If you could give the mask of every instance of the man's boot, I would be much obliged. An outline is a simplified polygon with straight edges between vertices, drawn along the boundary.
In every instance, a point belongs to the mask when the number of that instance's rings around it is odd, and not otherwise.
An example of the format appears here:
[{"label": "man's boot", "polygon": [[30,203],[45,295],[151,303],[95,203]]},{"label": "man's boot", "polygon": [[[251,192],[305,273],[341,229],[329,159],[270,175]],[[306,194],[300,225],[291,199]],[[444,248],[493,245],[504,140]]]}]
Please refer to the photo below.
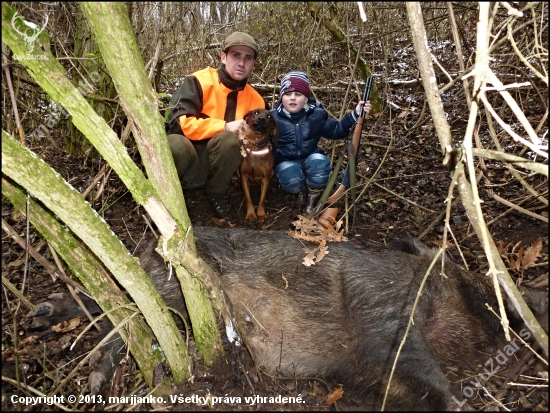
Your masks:
[{"label": "man's boot", "polygon": [[235,218],[230,210],[229,203],[227,198],[225,194],[216,195],[212,194],[207,196],[207,198],[215,213],[216,217],[223,219],[229,223],[235,223]]},{"label": "man's boot", "polygon": [[312,214],[320,199],[325,188],[311,188],[308,184],[307,189],[306,204],[306,208],[303,214],[307,217]]}]

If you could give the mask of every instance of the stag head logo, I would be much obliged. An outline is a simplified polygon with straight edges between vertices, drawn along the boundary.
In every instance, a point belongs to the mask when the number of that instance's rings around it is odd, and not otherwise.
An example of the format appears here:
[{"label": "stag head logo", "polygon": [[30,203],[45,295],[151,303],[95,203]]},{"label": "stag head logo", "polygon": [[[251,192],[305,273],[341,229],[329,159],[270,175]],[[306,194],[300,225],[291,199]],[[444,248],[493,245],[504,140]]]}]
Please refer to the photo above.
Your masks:
[{"label": "stag head logo", "polygon": [[15,13],[11,21],[12,26],[16,32],[20,34],[23,38],[26,44],[28,54],[31,54],[34,49],[34,44],[36,40],[41,33],[45,28],[48,22],[49,16],[46,16],[46,21],[42,28],[31,22],[25,21],[19,13]]}]

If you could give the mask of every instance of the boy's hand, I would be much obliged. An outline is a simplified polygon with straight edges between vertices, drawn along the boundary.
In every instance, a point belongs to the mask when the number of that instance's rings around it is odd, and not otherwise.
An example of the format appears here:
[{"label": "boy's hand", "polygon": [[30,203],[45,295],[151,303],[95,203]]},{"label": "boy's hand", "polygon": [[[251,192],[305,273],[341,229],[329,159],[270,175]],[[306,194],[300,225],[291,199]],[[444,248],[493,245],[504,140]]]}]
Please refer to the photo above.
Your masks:
[{"label": "boy's hand", "polygon": [[360,101],[356,107],[355,109],[355,113],[356,113],[358,117],[360,115],[362,106],[364,105],[364,112],[365,116],[369,115],[369,114],[371,110],[371,105],[370,101],[364,102],[365,101]]}]

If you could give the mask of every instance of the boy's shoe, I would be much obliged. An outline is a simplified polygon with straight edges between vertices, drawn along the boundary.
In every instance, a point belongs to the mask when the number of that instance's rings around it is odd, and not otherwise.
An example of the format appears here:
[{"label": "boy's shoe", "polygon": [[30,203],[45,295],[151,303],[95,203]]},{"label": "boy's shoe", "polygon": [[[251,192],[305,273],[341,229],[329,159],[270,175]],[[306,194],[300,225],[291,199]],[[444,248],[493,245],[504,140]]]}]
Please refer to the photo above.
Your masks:
[{"label": "boy's shoe", "polygon": [[307,188],[304,186],[300,191],[297,196],[297,199],[296,204],[299,215],[300,214],[304,211],[305,203],[306,205],[307,193]]},{"label": "boy's shoe", "polygon": [[308,217],[312,214],[324,191],[324,188],[312,188],[308,186],[307,189],[306,203],[306,207],[304,213],[305,216]]}]

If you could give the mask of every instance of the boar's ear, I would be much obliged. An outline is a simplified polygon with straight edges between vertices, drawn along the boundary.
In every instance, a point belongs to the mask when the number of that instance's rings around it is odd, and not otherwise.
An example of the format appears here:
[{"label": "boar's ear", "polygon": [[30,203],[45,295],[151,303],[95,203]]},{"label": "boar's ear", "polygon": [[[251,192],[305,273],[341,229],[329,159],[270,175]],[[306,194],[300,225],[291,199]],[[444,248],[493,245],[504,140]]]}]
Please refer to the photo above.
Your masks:
[{"label": "boar's ear", "polygon": [[278,140],[279,134],[278,125],[272,114],[271,113],[269,114],[270,118],[270,124],[271,122],[270,128],[271,132],[270,133],[270,139],[273,145],[277,146],[278,144]]},{"label": "boar's ear", "polygon": [[432,250],[423,243],[417,239],[410,237],[405,237],[405,238],[394,240],[389,243],[387,246],[393,249],[402,251],[408,254],[422,256],[420,255],[432,256]]}]

